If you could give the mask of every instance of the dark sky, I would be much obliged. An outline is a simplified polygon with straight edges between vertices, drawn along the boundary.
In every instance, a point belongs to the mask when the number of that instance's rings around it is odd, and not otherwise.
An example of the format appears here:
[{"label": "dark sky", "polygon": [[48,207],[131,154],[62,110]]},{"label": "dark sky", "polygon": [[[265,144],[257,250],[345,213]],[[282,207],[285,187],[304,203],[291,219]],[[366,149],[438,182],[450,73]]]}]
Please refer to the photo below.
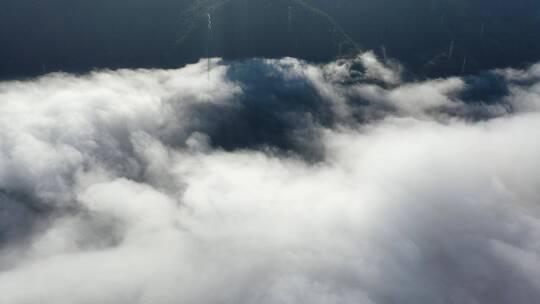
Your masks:
[{"label": "dark sky", "polygon": [[[369,49],[398,59],[416,73],[432,76],[460,73],[466,57],[466,72],[496,67],[524,64],[538,60],[540,52],[540,3],[534,0],[505,1],[501,0],[362,0],[339,0],[335,1],[315,0],[228,0],[224,1],[192,0],[0,0],[0,78],[23,77],[54,71],[69,71],[82,72],[97,68],[178,67],[208,55],[235,58],[292,56],[315,61],[327,61],[338,56],[355,53],[360,48]],[[207,13],[211,13],[213,25],[212,34],[207,31]],[[452,56],[447,56],[453,40]]]}]

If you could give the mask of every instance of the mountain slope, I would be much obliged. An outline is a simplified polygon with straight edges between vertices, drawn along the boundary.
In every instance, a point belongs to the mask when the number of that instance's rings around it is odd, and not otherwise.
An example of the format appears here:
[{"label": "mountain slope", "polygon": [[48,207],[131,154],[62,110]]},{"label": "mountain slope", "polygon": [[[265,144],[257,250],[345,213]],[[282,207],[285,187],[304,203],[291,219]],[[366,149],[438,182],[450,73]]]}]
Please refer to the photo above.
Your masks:
[{"label": "mountain slope", "polygon": [[[0,8],[0,78],[27,76],[58,70],[81,71],[97,68],[177,67],[207,56],[217,56],[229,58],[270,57],[294,56],[312,61],[326,61],[336,57],[355,53],[362,49],[373,49],[380,55],[396,58],[418,75],[437,76],[472,72],[495,67],[520,65],[540,59],[540,2],[533,0],[504,1],[500,0],[334,0],[102,0],[2,0]],[[208,30],[208,14],[212,22],[212,31]]]}]

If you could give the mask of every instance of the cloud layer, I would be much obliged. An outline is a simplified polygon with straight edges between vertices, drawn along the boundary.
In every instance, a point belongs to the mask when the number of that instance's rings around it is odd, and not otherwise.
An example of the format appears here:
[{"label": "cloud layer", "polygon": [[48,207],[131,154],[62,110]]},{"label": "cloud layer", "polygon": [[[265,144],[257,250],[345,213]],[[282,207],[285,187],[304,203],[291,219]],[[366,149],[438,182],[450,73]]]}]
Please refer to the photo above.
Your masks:
[{"label": "cloud layer", "polygon": [[540,136],[540,70],[537,65],[525,70],[497,70],[467,77],[419,81],[407,80],[397,62],[382,62],[369,52],[358,57],[318,66],[290,58],[275,60],[256,59],[237,62],[212,61],[210,72],[205,61],[176,70],[135,70],[101,71],[83,76],[52,74],[35,80],[0,82],[0,303],[15,303],[395,303],[533,303],[540,295]]}]

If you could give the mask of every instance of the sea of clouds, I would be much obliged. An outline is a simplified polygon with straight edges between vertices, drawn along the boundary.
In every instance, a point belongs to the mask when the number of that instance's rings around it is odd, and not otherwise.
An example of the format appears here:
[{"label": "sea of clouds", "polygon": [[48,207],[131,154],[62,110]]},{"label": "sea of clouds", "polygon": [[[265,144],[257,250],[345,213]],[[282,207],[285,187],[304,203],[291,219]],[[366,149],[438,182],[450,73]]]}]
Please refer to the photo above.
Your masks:
[{"label": "sea of clouds", "polygon": [[540,297],[540,64],[524,69],[492,70],[473,76],[422,80],[412,79],[397,62],[383,62],[369,51],[353,59],[342,59],[321,66],[290,58],[200,62],[175,70],[134,70],[98,71],[85,75],[51,74],[32,80],[0,82],[0,304],[43,303],[67,304],[270,303],[430,303],[535,303]]}]

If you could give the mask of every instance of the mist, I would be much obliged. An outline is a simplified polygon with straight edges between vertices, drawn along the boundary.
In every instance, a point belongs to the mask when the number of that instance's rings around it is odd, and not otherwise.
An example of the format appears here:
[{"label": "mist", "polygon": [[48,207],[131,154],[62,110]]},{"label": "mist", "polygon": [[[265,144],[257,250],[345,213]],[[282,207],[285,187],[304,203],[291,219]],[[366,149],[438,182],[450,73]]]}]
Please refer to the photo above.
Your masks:
[{"label": "mist", "polygon": [[397,61],[380,59],[372,51],[320,65],[293,58],[232,60],[211,59],[209,72],[206,60],[178,69],[102,70],[83,75],[53,73],[32,80],[0,82],[0,303],[7,303],[349,303],[532,303],[540,297],[540,197],[540,65],[519,69],[500,69],[467,76],[418,80],[407,76],[406,69]]}]

